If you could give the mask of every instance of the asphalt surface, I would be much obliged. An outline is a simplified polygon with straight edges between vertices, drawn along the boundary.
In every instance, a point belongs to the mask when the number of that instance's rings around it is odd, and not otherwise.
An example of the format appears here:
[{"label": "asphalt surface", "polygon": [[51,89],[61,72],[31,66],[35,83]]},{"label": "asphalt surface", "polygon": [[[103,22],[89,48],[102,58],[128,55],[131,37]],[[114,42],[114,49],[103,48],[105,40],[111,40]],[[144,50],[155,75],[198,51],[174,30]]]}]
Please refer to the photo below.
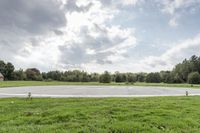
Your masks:
[{"label": "asphalt surface", "polygon": [[4,88],[0,88],[0,98],[13,97],[28,97],[28,93],[30,92],[32,97],[51,97],[55,98],[64,97],[142,97],[161,96],[182,96],[186,95],[186,91],[188,91],[189,95],[200,95],[200,89],[182,88],[178,88],[158,87],[144,87],[130,86],[132,87],[126,86],[35,86],[33,87],[18,87]]}]

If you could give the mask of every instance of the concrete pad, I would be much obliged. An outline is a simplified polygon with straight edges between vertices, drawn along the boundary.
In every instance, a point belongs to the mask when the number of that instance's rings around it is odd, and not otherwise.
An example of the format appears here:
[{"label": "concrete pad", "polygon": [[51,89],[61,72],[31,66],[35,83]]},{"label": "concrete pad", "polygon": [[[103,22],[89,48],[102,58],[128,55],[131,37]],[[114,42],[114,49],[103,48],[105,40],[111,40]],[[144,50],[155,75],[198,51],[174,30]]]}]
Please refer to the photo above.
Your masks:
[{"label": "concrete pad", "polygon": [[182,96],[186,95],[186,91],[188,91],[190,96],[191,95],[200,95],[200,89],[182,88],[162,87],[147,87],[127,86],[34,86],[30,87],[18,87],[4,88],[0,88],[0,98],[11,97],[27,97],[29,92],[31,92],[33,98],[34,97],[52,97],[56,98],[61,97],[141,97],[162,96]]}]

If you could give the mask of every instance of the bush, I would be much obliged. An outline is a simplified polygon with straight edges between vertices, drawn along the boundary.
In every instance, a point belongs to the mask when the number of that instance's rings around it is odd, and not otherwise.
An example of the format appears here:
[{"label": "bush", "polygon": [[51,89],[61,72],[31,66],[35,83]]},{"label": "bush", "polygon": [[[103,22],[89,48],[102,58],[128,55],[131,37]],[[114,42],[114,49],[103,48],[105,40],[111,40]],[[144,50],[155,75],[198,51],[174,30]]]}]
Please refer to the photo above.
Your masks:
[{"label": "bush", "polygon": [[157,73],[149,73],[146,78],[146,82],[149,83],[160,83],[161,82],[161,78],[159,73],[155,72]]},{"label": "bush", "polygon": [[115,82],[119,83],[122,82],[126,82],[127,79],[126,74],[118,73],[115,75],[115,80],[114,78]]},{"label": "bush", "polygon": [[200,74],[197,72],[193,72],[189,74],[188,77],[188,83],[191,84],[200,84]]},{"label": "bush", "polygon": [[109,72],[105,71],[100,77],[100,81],[98,82],[103,83],[110,83],[111,81],[111,74],[110,76]]},{"label": "bush", "polygon": [[25,73],[26,73],[27,80],[40,81],[42,80],[42,75],[41,75],[39,70],[35,68],[30,68],[28,69],[27,69]]},{"label": "bush", "polygon": [[137,80],[137,79],[136,75],[132,74],[128,74],[127,78],[127,82],[132,83],[136,82]]}]

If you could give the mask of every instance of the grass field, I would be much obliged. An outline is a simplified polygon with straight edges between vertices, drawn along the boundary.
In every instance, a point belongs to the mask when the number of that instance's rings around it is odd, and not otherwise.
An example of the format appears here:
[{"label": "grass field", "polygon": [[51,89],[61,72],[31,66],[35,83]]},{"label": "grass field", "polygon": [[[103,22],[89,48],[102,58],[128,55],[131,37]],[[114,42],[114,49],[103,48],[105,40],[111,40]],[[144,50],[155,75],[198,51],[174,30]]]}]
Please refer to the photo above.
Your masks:
[{"label": "grass field", "polygon": [[0,82],[0,88],[3,87],[11,87],[28,86],[41,86],[58,85],[97,85],[114,86],[153,86],[170,87],[183,87],[196,88],[200,88],[200,85],[192,85],[192,86],[189,84],[173,84],[157,83],[149,83],[137,82],[133,84],[121,83],[114,83],[104,84],[96,82],[63,82],[53,81],[49,82],[43,81],[3,81],[5,82]]},{"label": "grass field", "polygon": [[75,132],[86,133],[92,132],[93,133],[138,133],[161,133],[165,132],[176,133],[199,133],[200,129],[200,97],[156,97],[152,98],[83,98],[75,99],[77,98],[59,99],[31,99],[33,100],[11,98],[7,99],[0,99],[0,132],[19,133],[58,133],[67,132],[71,133]]}]

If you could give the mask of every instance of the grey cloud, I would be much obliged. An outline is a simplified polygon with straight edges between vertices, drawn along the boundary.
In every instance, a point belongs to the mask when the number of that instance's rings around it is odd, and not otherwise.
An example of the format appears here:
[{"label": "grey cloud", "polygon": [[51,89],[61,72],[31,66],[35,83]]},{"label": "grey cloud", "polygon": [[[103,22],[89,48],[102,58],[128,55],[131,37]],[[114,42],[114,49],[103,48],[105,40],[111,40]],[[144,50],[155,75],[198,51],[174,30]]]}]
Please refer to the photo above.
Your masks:
[{"label": "grey cloud", "polygon": [[108,48],[112,48],[111,47],[123,42],[124,41],[128,38],[126,38],[122,37],[117,35],[117,36],[114,37],[114,39],[110,38],[109,37],[107,29],[105,27],[101,27],[100,25],[95,24],[93,25],[94,27],[94,31],[99,34],[97,37],[95,37],[91,36],[89,32],[90,32],[88,28],[87,27],[83,27],[81,30],[80,35],[81,36],[84,43],[83,44],[88,46],[90,48],[95,49],[99,51],[104,50]]},{"label": "grey cloud", "polygon": [[29,33],[36,34],[47,32],[53,28],[63,27],[66,23],[66,21],[64,13],[59,7],[59,3],[54,0],[34,0],[30,1],[24,0],[11,0],[13,1],[7,0],[0,0],[0,19],[1,17],[0,25],[0,29],[3,29],[10,30],[14,27],[16,27],[25,31]]},{"label": "grey cloud", "polygon": [[0,36],[1,39],[0,40],[0,58],[3,59],[9,60],[13,58],[12,57],[18,53],[19,49],[23,47],[23,44],[17,42],[20,42],[16,39],[9,39],[9,40],[5,38],[3,38],[5,39],[1,38],[3,36]]},{"label": "grey cloud", "polygon": [[108,60],[101,59],[97,59],[96,63],[99,64],[103,65],[106,64],[112,64],[112,61]]},{"label": "grey cloud", "polygon": [[56,35],[63,35],[64,33],[62,31],[55,29],[54,32]]},{"label": "grey cloud", "polygon": [[162,67],[167,66],[167,63],[165,61],[161,60],[155,60],[154,63],[147,64],[153,68],[157,66],[164,66]]},{"label": "grey cloud", "polygon": [[[81,28],[80,32],[77,36],[81,37],[81,42],[77,43],[78,42],[66,42],[66,44],[65,45],[60,47],[61,57],[60,56],[61,62],[63,62],[65,64],[69,64],[86,63],[95,62],[98,64],[111,64],[113,63],[111,59],[110,61],[108,58],[110,56],[116,55],[116,52],[112,50],[107,50],[110,48],[112,48],[119,45],[125,41],[128,37],[123,37],[119,35],[116,35],[112,38],[110,38],[108,34],[109,34],[106,28],[96,24],[94,24],[93,29],[98,35],[99,36],[95,36],[95,37],[90,34],[91,31],[89,31],[88,27],[85,26]],[[94,52],[93,54],[89,54],[87,53],[87,49],[93,50]],[[125,54],[121,54],[121,56],[126,56]]]},{"label": "grey cloud", "polygon": [[85,49],[80,46],[80,44],[73,43],[72,46],[73,44],[73,46],[69,48],[66,46],[60,46],[59,48],[61,52],[61,54],[60,61],[64,64],[66,65],[69,64],[73,65],[80,64],[90,63],[92,61],[96,62],[98,64],[112,64],[112,61],[111,61],[105,58],[108,58],[106,57],[112,54],[112,52],[98,53],[97,53],[93,55],[91,55],[87,54]]},{"label": "grey cloud", "polygon": [[40,41],[41,40],[39,40],[35,38],[30,38],[30,42],[32,46],[38,46]]},{"label": "grey cloud", "polygon": [[[119,45],[128,39],[130,35],[124,36],[115,34],[110,27],[103,22],[105,24],[92,24],[93,22],[85,26],[80,26],[80,32],[74,31],[72,30],[68,32],[66,13],[77,12],[85,13],[90,10],[92,6],[97,3],[91,1],[87,6],[79,6],[76,4],[76,0],[68,0],[67,4],[63,5],[57,0],[0,0],[0,58],[15,63],[20,65],[20,59],[27,67],[26,57],[33,59],[34,58],[38,58],[40,57],[35,57],[34,52],[40,54],[44,52],[46,54],[50,54],[44,50],[38,51],[33,51],[41,48],[46,48],[44,42],[52,44],[54,40],[57,43],[57,39],[64,39],[59,42],[65,41],[64,37],[71,39],[68,35],[72,33],[80,39],[80,41],[75,41],[79,39],[71,40],[65,44],[57,44],[55,45],[55,49],[59,49],[61,56],[57,57],[60,54],[55,54],[55,58],[50,61],[46,61],[50,64],[53,63],[59,63],[65,66],[73,66],[76,64],[81,64],[93,62],[99,64],[113,64],[112,60],[108,57],[117,55],[115,51],[111,49]],[[103,7],[110,2],[105,0],[105,3],[101,2]],[[124,30],[117,27],[116,32]],[[50,35],[53,39],[47,39]],[[91,53],[88,53],[88,49],[92,51]],[[34,59],[33,62],[29,60],[29,63],[34,63]],[[98,36],[93,36],[95,32]],[[92,15],[89,19],[93,19]],[[53,36],[61,36],[57,38]],[[45,65],[40,67],[46,67]],[[102,6],[102,11],[104,9]],[[112,34],[112,37],[109,35]]]},{"label": "grey cloud", "polygon": [[[44,36],[51,31],[54,31],[66,25],[66,21],[64,10],[60,8],[61,3],[55,0],[4,0],[0,0],[0,50],[1,50],[0,54],[0,58],[7,60],[15,60],[14,58],[19,55],[27,56],[31,52],[26,49],[27,45],[36,46],[38,46],[41,41],[42,36]],[[57,34],[59,34],[58,32],[57,30]]]},{"label": "grey cloud", "polygon": [[86,56],[84,49],[82,49],[79,45],[74,43],[72,47],[69,48],[65,46],[60,46],[59,48],[62,54],[60,59],[61,59],[62,62],[64,62],[64,64],[79,64],[81,62],[88,62],[89,60]]}]

